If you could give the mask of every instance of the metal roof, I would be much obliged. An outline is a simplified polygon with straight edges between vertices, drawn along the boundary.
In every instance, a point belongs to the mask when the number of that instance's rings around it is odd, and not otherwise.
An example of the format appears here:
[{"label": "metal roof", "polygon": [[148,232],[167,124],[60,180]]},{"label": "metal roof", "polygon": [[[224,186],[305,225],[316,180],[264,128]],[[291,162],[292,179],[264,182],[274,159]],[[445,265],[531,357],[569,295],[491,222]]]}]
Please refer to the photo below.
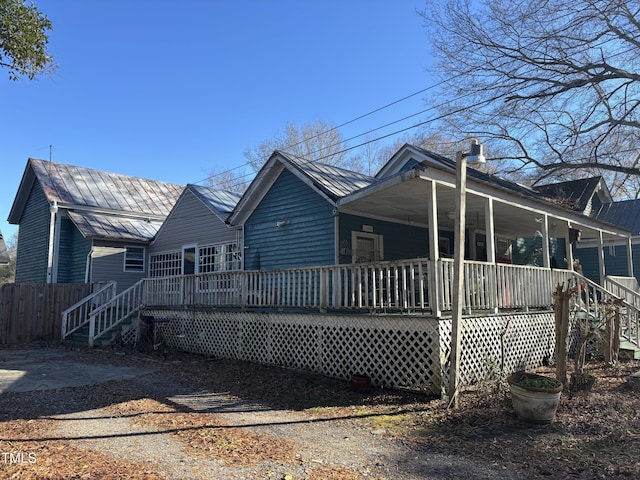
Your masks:
[{"label": "metal roof", "polygon": [[59,208],[67,213],[82,234],[88,238],[133,241],[150,241],[153,237],[185,188],[175,184],[91,169],[31,158],[28,162],[9,215],[9,223],[16,224],[20,223],[34,184],[39,183],[49,203],[56,202]]},{"label": "metal roof", "polygon": [[169,183],[91,169],[30,158],[28,164],[33,170],[47,197],[50,202],[56,201],[60,205],[81,206],[147,215],[166,216],[183,190],[182,186]]},{"label": "metal roof", "polygon": [[237,204],[242,194],[218,189],[214,187],[196,185],[194,184],[190,184],[186,187],[191,191],[214,213],[218,215],[223,221],[230,214]]},{"label": "metal roof", "polygon": [[594,177],[581,179],[555,183],[533,187],[533,189],[545,198],[562,202],[568,208],[582,212],[586,209],[591,199],[596,192],[602,180],[601,176]]},{"label": "metal roof", "polygon": [[634,235],[640,234],[640,199],[635,199],[633,200],[629,200],[613,202],[608,204],[604,204],[597,216],[598,219],[626,228],[632,231]]},{"label": "metal roof", "polygon": [[318,162],[303,159],[284,152],[278,151],[278,153],[293,167],[304,175],[311,179],[315,187],[321,190],[335,201],[336,200],[368,186],[377,181],[374,177],[369,176],[330,165]]},{"label": "metal roof", "polygon": [[106,240],[117,239],[122,241],[147,242],[153,239],[163,222],[131,217],[127,217],[110,214],[101,214],[86,212],[80,212],[68,211],[68,215],[85,238]]}]

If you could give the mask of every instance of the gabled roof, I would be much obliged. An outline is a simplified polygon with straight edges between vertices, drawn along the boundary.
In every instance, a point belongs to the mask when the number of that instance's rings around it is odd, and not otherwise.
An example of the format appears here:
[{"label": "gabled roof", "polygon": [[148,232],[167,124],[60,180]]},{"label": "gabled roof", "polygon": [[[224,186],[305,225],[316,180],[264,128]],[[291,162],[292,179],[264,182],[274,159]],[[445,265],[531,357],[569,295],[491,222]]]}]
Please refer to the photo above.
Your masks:
[{"label": "gabled roof", "polygon": [[4,264],[8,264],[10,261],[9,255],[7,249],[2,232],[0,232],[0,265]]},{"label": "gabled roof", "polygon": [[555,183],[533,187],[533,190],[549,200],[562,203],[566,207],[576,211],[584,212],[594,195],[600,193],[603,198],[603,203],[608,203],[612,201],[610,193],[602,177],[599,176],[595,177],[581,179]]},{"label": "gabled roof", "polygon": [[[412,168],[408,161],[415,157],[422,159],[419,161],[416,159],[414,166],[419,165],[423,167],[434,168],[447,171],[455,175],[457,162],[434,152],[410,144],[406,144],[400,148],[382,168],[375,177],[382,180]],[[467,168],[467,177],[493,186],[508,190],[514,193],[538,199],[540,195],[530,188],[481,171],[473,168]]]},{"label": "gabled roof", "polygon": [[596,217],[600,220],[620,226],[631,230],[634,235],[640,235],[640,199],[634,199],[632,200],[618,201],[603,205]]},{"label": "gabled roof", "polygon": [[41,160],[29,158],[8,219],[10,224],[19,224],[34,184],[39,183],[49,203],[57,202],[58,207],[75,213],[71,218],[83,234],[89,238],[106,238],[122,240],[150,240],[158,227],[151,228],[152,222],[161,222],[169,212],[183,190],[182,186],[174,184]]},{"label": "gabled roof", "polygon": [[238,224],[243,222],[253,211],[284,169],[288,170],[333,205],[341,198],[376,182],[376,178],[319,162],[309,161],[281,151],[275,151],[258,173],[247,190],[241,198],[229,218],[230,224]]},{"label": "gabled roof", "polygon": [[224,222],[237,204],[241,197],[240,193],[221,190],[213,187],[188,184],[184,192],[190,191],[222,221]]}]

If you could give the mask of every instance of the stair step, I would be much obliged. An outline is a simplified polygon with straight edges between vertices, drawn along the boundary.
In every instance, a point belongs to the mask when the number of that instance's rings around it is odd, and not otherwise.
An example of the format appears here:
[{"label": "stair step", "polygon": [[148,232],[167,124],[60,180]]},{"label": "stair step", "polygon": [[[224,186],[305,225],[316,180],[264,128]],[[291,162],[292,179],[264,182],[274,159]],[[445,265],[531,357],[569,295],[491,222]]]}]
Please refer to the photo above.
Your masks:
[{"label": "stair step", "polygon": [[640,359],[640,348],[634,344],[630,342],[626,341],[622,341],[620,344],[620,359]]}]

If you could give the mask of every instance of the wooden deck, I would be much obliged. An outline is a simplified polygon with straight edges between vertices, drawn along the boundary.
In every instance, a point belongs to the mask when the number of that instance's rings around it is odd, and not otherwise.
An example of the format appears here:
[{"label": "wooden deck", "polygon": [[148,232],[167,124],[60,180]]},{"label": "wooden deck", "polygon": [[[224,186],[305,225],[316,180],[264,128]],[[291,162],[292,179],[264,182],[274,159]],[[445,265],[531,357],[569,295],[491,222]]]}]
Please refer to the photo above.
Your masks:
[{"label": "wooden deck", "polygon": [[[428,312],[436,316],[452,309],[453,260],[444,259],[436,261],[417,259],[391,262],[301,268],[284,270],[227,272],[144,279],[143,303],[149,307],[193,307],[204,306],[249,308],[253,307],[328,310],[347,310],[377,312]],[[573,275],[572,271],[467,261],[465,265],[464,308],[468,311],[484,310],[494,312],[503,309],[549,308],[553,301],[553,290],[558,283],[565,282]]]}]

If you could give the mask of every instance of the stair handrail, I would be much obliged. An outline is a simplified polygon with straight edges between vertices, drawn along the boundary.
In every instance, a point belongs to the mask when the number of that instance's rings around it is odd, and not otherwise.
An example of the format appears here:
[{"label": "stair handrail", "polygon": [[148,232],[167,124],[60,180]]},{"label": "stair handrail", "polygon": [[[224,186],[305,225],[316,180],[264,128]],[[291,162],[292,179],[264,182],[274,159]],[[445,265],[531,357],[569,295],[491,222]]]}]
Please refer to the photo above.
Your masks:
[{"label": "stair handrail", "polygon": [[116,281],[111,281],[106,283],[94,292],[80,300],[62,312],[61,340],[63,341],[70,335],[81,328],[89,322],[90,318],[90,313],[94,310],[96,305],[102,305],[115,295],[116,289]]},{"label": "stair handrail", "polygon": [[[640,349],[640,296],[631,288],[608,279],[608,285],[614,286],[614,289],[605,287],[575,272],[575,278],[580,284],[585,286],[586,298],[586,311],[590,313],[593,308],[595,316],[599,317],[599,303],[604,303],[597,301],[598,296],[595,292],[600,292],[600,298],[607,296],[614,302],[620,305],[621,326],[620,327],[620,338],[630,342]],[[630,296],[632,300],[630,302],[627,296],[620,295],[620,290]],[[589,288],[593,289],[590,296]],[[615,289],[618,293],[614,292]]]},{"label": "stair handrail", "polygon": [[130,287],[116,295],[108,302],[99,306],[90,312],[89,317],[89,346],[93,347],[96,339],[103,334],[112,329],[138,311],[143,307],[143,292],[144,278]]}]

